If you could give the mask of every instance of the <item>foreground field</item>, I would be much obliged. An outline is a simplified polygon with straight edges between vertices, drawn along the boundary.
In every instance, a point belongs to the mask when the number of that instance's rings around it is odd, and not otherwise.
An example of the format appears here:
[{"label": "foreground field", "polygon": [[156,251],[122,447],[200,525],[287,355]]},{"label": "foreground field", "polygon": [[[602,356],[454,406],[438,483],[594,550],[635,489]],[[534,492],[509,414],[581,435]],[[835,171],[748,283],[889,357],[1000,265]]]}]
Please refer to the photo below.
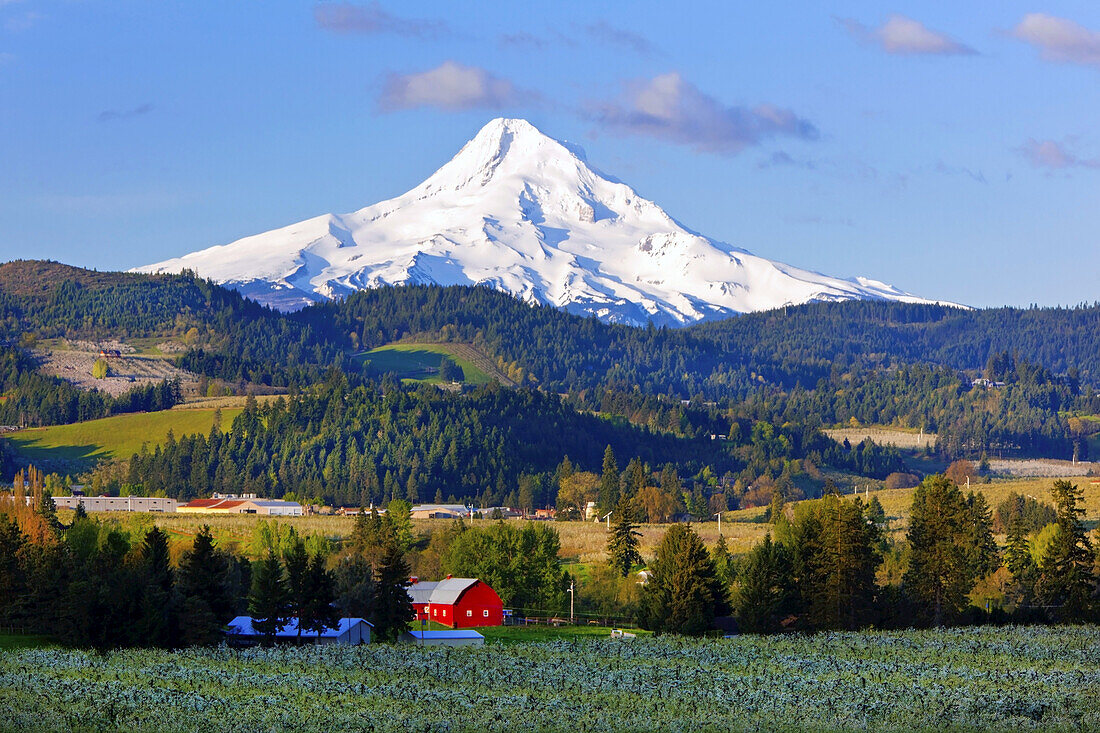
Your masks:
[{"label": "foreground field", "polygon": [[914,730],[1080,730],[1100,727],[1100,708],[1093,699],[1100,684],[1100,632],[1095,628],[1007,628],[742,638],[712,641],[673,639],[558,641],[451,649],[412,646],[314,647],[238,650],[223,648],[175,652],[135,650],[105,654],[57,649],[25,649],[0,653],[0,683],[6,703],[0,709],[0,729],[174,731],[333,730],[500,731],[531,730]]}]

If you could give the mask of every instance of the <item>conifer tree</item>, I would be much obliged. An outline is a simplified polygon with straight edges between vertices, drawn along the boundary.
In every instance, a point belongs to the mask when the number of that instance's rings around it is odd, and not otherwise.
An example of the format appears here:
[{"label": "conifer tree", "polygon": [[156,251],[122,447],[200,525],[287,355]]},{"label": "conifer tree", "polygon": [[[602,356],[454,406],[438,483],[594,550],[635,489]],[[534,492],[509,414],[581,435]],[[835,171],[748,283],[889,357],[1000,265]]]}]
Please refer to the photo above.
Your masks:
[{"label": "conifer tree", "polygon": [[652,574],[642,590],[639,612],[639,621],[644,628],[660,633],[699,635],[713,627],[714,618],[726,612],[725,595],[717,576],[713,562],[698,535],[687,525],[674,525],[666,533],[658,549],[656,559],[650,567]]},{"label": "conifer tree", "polygon": [[300,640],[303,629],[303,624],[307,614],[307,608],[309,601],[309,558],[303,542],[299,538],[294,538],[294,542],[285,555],[285,563],[291,616],[297,619],[297,635]]},{"label": "conifer tree", "polygon": [[929,620],[935,625],[942,625],[958,616],[967,604],[967,596],[978,578],[985,574],[987,563],[983,549],[984,533],[975,527],[975,512],[954,483],[943,474],[926,478],[915,491],[907,537],[910,545],[910,564],[902,582],[909,596],[926,609]]},{"label": "conifer tree", "polygon": [[620,476],[614,453],[610,445],[607,445],[604,453],[598,498],[598,504],[602,512],[610,511],[618,504],[620,493]]},{"label": "conifer tree", "polygon": [[381,640],[394,641],[407,629],[414,615],[411,599],[408,594],[410,567],[401,549],[396,542],[390,542],[385,549],[381,562],[375,572],[375,593],[373,613],[371,619],[374,634]]},{"label": "conifer tree", "polygon": [[1083,498],[1083,492],[1075,485],[1065,480],[1058,480],[1053,483],[1052,494],[1056,506],[1058,530],[1042,561],[1040,588],[1045,605],[1056,607],[1055,615],[1061,621],[1078,621],[1090,619],[1094,604],[1091,597],[1096,585],[1096,580],[1093,570],[1095,558],[1092,546],[1081,521],[1084,511],[1079,505]]},{"label": "conifer tree", "polygon": [[175,645],[175,617],[172,593],[174,582],[173,572],[170,563],[167,535],[155,525],[146,535],[142,547],[140,570],[144,580],[138,629],[138,637],[152,646],[170,647]]},{"label": "conifer tree", "polygon": [[269,550],[265,557],[253,565],[252,583],[249,598],[249,611],[252,617],[252,627],[263,636],[265,645],[272,645],[276,635],[286,624],[290,616],[290,597],[282,564],[273,550]]},{"label": "conifer tree", "polygon": [[617,510],[618,518],[612,529],[607,546],[609,558],[608,563],[621,577],[626,578],[634,565],[642,562],[642,558],[638,550],[639,540],[641,536],[632,520],[632,509],[628,502],[620,501]]},{"label": "conifer tree", "polygon": [[769,532],[762,542],[753,547],[739,572],[739,586],[736,596],[736,614],[742,630],[753,633],[768,633],[780,630],[782,621],[793,608],[793,579],[791,559],[783,544],[773,542]]},{"label": "conifer tree", "polygon": [[336,598],[335,603],[342,616],[367,619],[371,618],[375,592],[373,571],[370,565],[361,555],[352,554],[341,558],[333,570]]},{"label": "conifer tree", "polygon": [[809,625],[816,628],[855,629],[869,622],[875,593],[875,571],[881,560],[876,550],[878,535],[877,527],[866,519],[861,500],[846,501],[834,493],[817,502],[798,506],[792,531],[795,577]]},{"label": "conifer tree", "polygon": [[734,559],[728,548],[724,535],[720,534],[717,542],[712,552],[712,557],[719,580],[727,593],[736,579],[737,572]]},{"label": "conifer tree", "polygon": [[326,567],[325,558],[320,552],[310,558],[307,570],[307,590],[303,616],[299,624],[306,632],[315,633],[318,638],[324,629],[337,627],[340,617],[335,605],[336,596],[333,575]]},{"label": "conifer tree", "polygon": [[214,548],[213,541],[209,526],[205,525],[196,536],[192,550],[185,554],[180,564],[178,588],[182,599],[181,618],[181,639],[184,644],[208,644],[219,640],[221,626],[232,617],[233,601],[230,589],[228,557]]}]

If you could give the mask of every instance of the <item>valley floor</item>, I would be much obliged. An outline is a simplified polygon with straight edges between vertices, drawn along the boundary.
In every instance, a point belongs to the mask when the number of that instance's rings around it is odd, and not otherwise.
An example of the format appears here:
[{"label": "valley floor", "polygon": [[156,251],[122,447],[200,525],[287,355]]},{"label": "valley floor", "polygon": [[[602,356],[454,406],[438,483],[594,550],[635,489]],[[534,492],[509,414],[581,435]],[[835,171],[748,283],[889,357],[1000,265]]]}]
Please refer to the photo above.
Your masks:
[{"label": "valley floor", "polygon": [[254,649],[127,650],[103,654],[51,647],[0,650],[0,685],[5,691],[5,705],[0,708],[0,730],[273,730],[334,731],[338,730],[497,731],[534,730],[604,731],[623,730],[1083,730],[1100,728],[1095,692],[1100,686],[1100,630],[1095,627],[1028,628],[1006,627],[920,631],[841,633],[705,640],[662,638],[561,640],[450,649],[378,644],[360,647],[313,646]]}]

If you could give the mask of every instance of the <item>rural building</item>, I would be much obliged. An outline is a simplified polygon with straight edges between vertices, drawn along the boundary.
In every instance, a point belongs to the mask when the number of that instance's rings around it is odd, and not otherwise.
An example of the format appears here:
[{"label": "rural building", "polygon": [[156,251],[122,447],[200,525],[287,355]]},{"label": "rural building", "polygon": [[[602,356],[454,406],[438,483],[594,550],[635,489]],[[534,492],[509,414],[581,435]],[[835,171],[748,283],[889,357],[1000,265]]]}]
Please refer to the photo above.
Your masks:
[{"label": "rural building", "polygon": [[413,643],[425,646],[479,646],[484,645],[484,636],[474,630],[466,629],[456,629],[454,630],[412,630],[405,632],[399,637],[399,641],[405,643]]},{"label": "rural building", "polygon": [[[353,618],[341,618],[336,628],[327,628],[319,634],[303,631],[300,638],[314,643],[329,644],[370,644],[372,624],[364,619],[355,617]],[[240,641],[255,642],[262,640],[263,635],[255,630],[252,624],[252,618],[248,616],[238,616],[229,623],[227,632],[230,637]],[[291,619],[275,636],[278,641],[293,641],[299,639],[297,619]]]},{"label": "rural building", "polygon": [[55,506],[59,509],[75,509],[82,504],[86,512],[119,511],[175,513],[178,503],[175,499],[154,497],[141,497],[137,496],[119,497],[102,496],[94,497],[79,495],[64,497],[54,497]]},{"label": "rural building", "polygon": [[252,495],[238,497],[230,496],[194,500],[185,504],[179,505],[176,511],[180,513],[199,514],[254,514],[268,516],[301,516],[303,512],[300,503],[280,500],[266,499],[259,499]]},{"label": "rural building", "polygon": [[452,628],[463,628],[489,626],[499,626],[503,624],[503,605],[501,599],[492,588],[478,579],[449,577],[439,582],[416,581],[410,585],[409,592],[418,620],[430,620]]},{"label": "rural building", "polygon": [[438,584],[438,581],[421,581],[416,577],[410,578],[410,585],[408,591],[415,613],[415,620],[420,621],[424,621],[430,619],[430,613],[428,609],[432,593]]},{"label": "rural building", "polygon": [[509,519],[522,517],[522,512],[509,507],[489,507],[476,510],[476,514],[483,518],[492,518]]},{"label": "rural building", "polygon": [[411,512],[411,518],[416,519],[425,519],[442,518],[446,519],[463,518],[468,518],[471,514],[470,510],[463,505],[422,504],[412,507]]}]

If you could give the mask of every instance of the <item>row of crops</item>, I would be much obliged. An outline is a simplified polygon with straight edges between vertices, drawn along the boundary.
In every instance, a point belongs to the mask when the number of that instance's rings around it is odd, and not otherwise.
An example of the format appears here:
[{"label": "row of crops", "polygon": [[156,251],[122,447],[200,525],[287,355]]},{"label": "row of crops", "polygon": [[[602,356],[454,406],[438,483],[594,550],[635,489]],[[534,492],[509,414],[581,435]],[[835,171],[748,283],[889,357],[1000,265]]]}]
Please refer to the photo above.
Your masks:
[{"label": "row of crops", "polygon": [[812,729],[1097,729],[1100,725],[1100,630],[1095,627],[1035,628],[1005,627],[926,631],[849,633],[705,640],[666,637],[631,640],[578,640],[451,649],[412,646],[292,647],[247,649],[127,650],[108,654],[53,648],[0,652],[0,730],[198,730],[221,731],[297,730],[312,731],[365,730],[453,731],[468,730],[655,730],[668,731]]}]

